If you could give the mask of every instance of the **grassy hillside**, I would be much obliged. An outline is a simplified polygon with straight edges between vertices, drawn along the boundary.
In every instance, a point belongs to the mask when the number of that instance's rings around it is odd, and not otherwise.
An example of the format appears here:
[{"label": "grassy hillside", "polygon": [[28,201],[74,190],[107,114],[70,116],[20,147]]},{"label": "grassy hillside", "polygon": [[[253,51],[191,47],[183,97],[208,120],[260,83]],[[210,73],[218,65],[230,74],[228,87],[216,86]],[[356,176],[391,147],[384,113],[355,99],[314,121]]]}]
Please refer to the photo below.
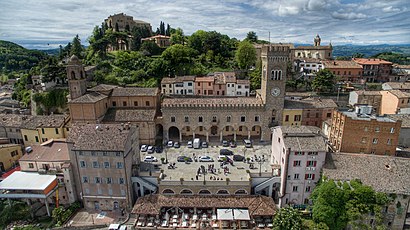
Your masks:
[{"label": "grassy hillside", "polygon": [[33,50],[29,50],[23,47],[11,42],[0,40],[0,72],[7,73],[7,72],[27,70],[36,65],[43,59],[47,58],[47,54],[41,51]]}]

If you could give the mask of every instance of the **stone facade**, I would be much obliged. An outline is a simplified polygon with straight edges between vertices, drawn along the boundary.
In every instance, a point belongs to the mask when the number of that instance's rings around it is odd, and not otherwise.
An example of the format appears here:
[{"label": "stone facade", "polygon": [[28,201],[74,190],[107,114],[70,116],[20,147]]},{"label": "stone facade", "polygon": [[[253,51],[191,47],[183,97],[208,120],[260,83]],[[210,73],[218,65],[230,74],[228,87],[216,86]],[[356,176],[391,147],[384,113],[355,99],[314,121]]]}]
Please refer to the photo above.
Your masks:
[{"label": "stone facade", "polygon": [[352,60],[363,67],[363,77],[366,82],[385,82],[389,80],[389,76],[391,75],[392,71],[392,63],[381,59],[356,58],[353,58]]},{"label": "stone facade", "polygon": [[131,31],[135,27],[144,28],[144,27],[152,31],[152,29],[150,23],[139,20],[134,20],[132,16],[129,16],[123,13],[112,15],[111,15],[106,19],[103,21],[107,24],[108,28],[112,28],[114,31],[117,27],[120,30],[116,32]]}]

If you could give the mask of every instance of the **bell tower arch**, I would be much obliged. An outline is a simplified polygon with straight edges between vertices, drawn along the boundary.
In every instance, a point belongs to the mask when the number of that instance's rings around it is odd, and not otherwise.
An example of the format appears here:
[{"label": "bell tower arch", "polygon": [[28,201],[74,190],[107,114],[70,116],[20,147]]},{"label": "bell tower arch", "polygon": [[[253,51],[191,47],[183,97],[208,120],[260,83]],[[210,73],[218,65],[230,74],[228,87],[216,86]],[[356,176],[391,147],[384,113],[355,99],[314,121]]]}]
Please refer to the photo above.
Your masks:
[{"label": "bell tower arch", "polygon": [[82,64],[77,56],[73,55],[70,59],[66,68],[69,87],[70,97],[71,100],[75,99],[85,94],[86,92],[86,81],[84,69]]}]

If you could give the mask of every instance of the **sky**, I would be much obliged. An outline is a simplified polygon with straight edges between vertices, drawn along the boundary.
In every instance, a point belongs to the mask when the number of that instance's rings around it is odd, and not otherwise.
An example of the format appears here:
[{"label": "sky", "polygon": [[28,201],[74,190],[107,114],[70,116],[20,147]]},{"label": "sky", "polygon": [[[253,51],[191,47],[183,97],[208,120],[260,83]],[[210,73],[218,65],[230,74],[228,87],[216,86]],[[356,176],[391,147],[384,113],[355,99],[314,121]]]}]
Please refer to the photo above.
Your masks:
[{"label": "sky", "polygon": [[315,36],[319,33],[325,46],[330,42],[334,45],[349,44],[363,45],[380,44],[410,44],[410,0],[224,0],[127,0],[0,0],[0,39],[14,42],[27,48],[44,49],[56,48],[60,45],[65,46],[78,33],[84,45],[88,45],[87,39],[96,25],[101,25],[104,19],[111,15],[122,12],[137,19],[149,22],[155,31],[161,20],[175,28],[179,27],[183,29],[185,35],[189,35],[198,30],[216,31],[241,40],[245,38],[248,31],[255,31],[259,39],[268,40],[272,42],[286,42],[312,44]]}]

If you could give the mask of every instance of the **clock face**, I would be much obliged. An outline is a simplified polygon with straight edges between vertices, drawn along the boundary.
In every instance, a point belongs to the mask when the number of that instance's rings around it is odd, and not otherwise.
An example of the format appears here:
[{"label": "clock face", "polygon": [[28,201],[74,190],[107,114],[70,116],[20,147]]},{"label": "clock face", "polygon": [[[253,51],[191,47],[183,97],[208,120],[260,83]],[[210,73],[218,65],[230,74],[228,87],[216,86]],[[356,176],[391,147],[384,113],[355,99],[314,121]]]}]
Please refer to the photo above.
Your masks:
[{"label": "clock face", "polygon": [[276,97],[280,95],[281,92],[279,88],[277,87],[275,87],[271,89],[271,95]]}]

